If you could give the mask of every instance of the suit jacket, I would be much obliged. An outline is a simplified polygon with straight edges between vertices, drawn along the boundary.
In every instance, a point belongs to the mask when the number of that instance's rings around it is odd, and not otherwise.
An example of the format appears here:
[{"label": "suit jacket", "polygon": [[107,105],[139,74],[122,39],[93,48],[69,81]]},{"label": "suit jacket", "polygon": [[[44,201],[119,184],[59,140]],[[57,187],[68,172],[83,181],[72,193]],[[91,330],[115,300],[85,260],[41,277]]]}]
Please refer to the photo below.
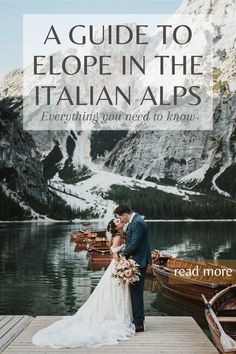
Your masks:
[{"label": "suit jacket", "polygon": [[149,243],[148,238],[148,230],[147,225],[138,213],[135,213],[131,223],[129,225],[126,234],[126,247],[124,251],[123,250],[123,255],[127,258],[131,257],[139,264],[140,268],[146,268],[147,264],[151,264],[152,262]]}]

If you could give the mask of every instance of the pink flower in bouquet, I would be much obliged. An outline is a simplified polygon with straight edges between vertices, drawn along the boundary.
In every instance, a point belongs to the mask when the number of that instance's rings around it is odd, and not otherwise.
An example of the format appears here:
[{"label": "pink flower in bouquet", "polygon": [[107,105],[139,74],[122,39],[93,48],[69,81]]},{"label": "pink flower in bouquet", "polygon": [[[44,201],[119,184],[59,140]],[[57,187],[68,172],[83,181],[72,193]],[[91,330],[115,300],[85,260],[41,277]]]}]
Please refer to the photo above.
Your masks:
[{"label": "pink flower in bouquet", "polygon": [[125,268],[130,268],[131,266],[130,262],[127,260],[125,260],[124,263]]},{"label": "pink flower in bouquet", "polygon": [[132,269],[128,269],[124,271],[124,273],[125,277],[130,278],[132,275]]}]

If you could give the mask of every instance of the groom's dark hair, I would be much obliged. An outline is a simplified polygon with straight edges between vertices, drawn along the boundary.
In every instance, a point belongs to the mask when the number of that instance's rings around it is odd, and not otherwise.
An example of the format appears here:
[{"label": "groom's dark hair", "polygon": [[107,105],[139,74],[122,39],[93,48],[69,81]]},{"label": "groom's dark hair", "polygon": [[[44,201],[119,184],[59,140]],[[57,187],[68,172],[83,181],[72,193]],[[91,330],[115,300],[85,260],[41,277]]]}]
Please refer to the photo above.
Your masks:
[{"label": "groom's dark hair", "polygon": [[129,214],[131,214],[132,213],[132,209],[128,206],[130,205],[125,204],[121,204],[114,210],[114,214],[122,215],[126,213]]}]

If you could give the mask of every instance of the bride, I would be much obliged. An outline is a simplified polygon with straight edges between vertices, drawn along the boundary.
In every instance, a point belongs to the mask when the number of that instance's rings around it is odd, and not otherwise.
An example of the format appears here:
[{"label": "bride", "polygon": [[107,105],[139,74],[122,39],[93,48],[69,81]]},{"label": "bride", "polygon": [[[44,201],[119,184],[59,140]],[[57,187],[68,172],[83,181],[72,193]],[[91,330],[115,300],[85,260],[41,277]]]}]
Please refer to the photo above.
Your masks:
[{"label": "bride", "polygon": [[54,323],[48,327],[41,330],[34,335],[32,339],[33,344],[40,346],[49,346],[53,348],[96,347],[106,345],[113,345],[117,344],[119,340],[126,340],[135,333],[135,327],[132,321],[132,309],[128,284],[118,285],[116,278],[112,277],[115,261],[119,259],[119,252],[125,248],[123,232],[123,225],[120,220],[110,220],[107,229],[112,237],[112,243],[111,250],[113,258],[110,264],[93,292],[88,299],[78,311],[72,316],[63,317],[62,319]]}]

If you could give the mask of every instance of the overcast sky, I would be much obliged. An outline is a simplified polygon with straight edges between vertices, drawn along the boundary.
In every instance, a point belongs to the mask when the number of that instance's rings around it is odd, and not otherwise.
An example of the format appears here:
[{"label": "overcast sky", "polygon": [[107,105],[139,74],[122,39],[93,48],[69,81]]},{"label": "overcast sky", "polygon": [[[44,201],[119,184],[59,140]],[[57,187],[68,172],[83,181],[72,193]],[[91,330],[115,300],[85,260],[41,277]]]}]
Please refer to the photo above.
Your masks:
[{"label": "overcast sky", "polygon": [[116,13],[160,13],[174,13],[179,6],[182,0],[114,0],[107,1],[95,0],[28,0],[24,1],[18,0],[0,0],[0,24],[1,28],[0,35],[0,44],[1,60],[0,75],[3,75],[13,69],[22,67],[22,20],[23,14],[52,13],[56,14],[59,13]]}]

